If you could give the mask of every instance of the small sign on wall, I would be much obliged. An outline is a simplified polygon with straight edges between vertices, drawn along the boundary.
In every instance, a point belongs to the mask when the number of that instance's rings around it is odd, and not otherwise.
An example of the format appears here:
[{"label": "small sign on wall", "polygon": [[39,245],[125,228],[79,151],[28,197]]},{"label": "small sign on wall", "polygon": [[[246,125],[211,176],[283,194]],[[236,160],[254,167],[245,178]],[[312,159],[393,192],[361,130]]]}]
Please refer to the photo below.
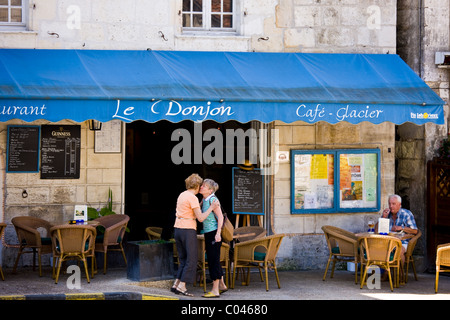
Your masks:
[{"label": "small sign on wall", "polygon": [[112,120],[102,124],[102,129],[98,131],[95,131],[95,150],[94,148],[95,153],[121,153],[121,128],[122,122],[119,120]]}]

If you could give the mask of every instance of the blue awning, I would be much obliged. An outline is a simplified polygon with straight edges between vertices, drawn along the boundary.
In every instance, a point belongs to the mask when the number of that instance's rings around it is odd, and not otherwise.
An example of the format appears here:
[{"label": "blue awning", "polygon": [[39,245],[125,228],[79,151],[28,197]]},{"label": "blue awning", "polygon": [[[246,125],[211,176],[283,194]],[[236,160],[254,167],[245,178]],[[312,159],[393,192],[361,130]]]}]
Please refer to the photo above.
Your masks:
[{"label": "blue awning", "polygon": [[355,124],[365,121],[376,123],[388,121],[398,124],[406,122],[444,124],[443,100],[426,85],[397,55],[375,54],[256,53],[252,52],[218,52],[66,50],[0,49],[0,120],[21,119],[28,122],[42,118],[54,122],[64,119],[80,122],[90,119],[96,119],[103,122],[118,119],[128,122],[139,120],[154,122],[164,119],[175,122],[188,119],[193,121],[214,120],[220,122],[235,120],[242,122],[257,120],[267,123],[276,120],[288,123],[300,120],[309,123],[324,121],[331,123],[345,121]]}]

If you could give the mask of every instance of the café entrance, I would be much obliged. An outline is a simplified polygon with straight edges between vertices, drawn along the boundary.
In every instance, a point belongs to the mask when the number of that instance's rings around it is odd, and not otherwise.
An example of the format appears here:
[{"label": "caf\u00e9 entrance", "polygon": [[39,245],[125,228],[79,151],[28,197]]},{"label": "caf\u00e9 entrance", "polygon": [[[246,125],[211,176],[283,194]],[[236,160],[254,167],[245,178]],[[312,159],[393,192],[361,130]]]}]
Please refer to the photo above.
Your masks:
[{"label": "caf\u00e9 entrance", "polygon": [[[224,137],[221,151],[215,148],[215,150],[207,149],[213,143],[215,139],[203,141],[204,132],[210,129],[218,130],[225,136],[225,129],[240,129],[244,131],[252,127],[252,123],[242,123],[235,121],[228,121],[224,123],[218,123],[214,121],[206,121],[201,124],[201,137],[200,135],[199,125],[190,120],[176,123],[164,120],[153,123],[142,121],[135,121],[126,125],[125,186],[125,213],[130,216],[130,229],[129,240],[136,240],[148,239],[144,228],[151,226],[163,227],[162,237],[167,239],[172,237],[176,203],[178,195],[186,189],[184,181],[191,173],[197,173],[203,178],[211,178],[219,184],[217,195],[233,224],[235,219],[232,214],[232,168],[237,166],[237,152],[241,146],[235,143],[227,145]],[[233,152],[235,161],[231,162],[225,159],[228,152]],[[223,163],[206,159],[210,154],[217,160],[223,155]],[[201,138],[201,151],[196,143]],[[190,137],[190,141],[185,141],[186,137]],[[248,149],[248,140],[245,148]]]}]

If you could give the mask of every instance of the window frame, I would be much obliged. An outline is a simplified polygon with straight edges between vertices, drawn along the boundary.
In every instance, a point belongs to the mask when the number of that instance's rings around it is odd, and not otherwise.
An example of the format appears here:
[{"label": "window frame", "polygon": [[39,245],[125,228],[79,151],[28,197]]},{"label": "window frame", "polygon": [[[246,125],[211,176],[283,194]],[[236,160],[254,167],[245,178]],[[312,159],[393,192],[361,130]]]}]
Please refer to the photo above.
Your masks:
[{"label": "window frame", "polygon": [[[237,16],[238,10],[236,10],[237,0],[232,0],[232,11],[231,15],[233,28],[211,27],[211,17],[216,14],[222,16],[225,14],[222,12],[213,12],[211,6],[212,0],[202,0],[202,12],[188,11],[183,11],[182,0],[181,1],[181,24],[182,32],[186,34],[200,33],[203,34],[237,34]],[[192,14],[202,14],[203,27],[183,27],[183,19],[184,14],[190,14],[192,19]],[[223,6],[223,0],[221,0],[222,8]],[[191,5],[193,0],[189,0]],[[223,21],[221,18],[221,24]]]},{"label": "window frame", "polygon": [[[290,204],[291,214],[323,214],[336,213],[379,212],[381,205],[381,154],[380,149],[325,149],[303,150],[291,150],[291,165],[290,172],[291,176],[290,181]],[[319,154],[333,154],[334,158],[334,162],[333,201],[333,208],[295,209],[295,156],[299,154],[312,154],[310,155]],[[340,156],[343,154],[376,154],[377,158],[376,169],[377,167],[376,188],[376,207],[362,207],[342,208],[340,205]]]},{"label": "window frame", "polygon": [[8,0],[8,4],[6,5],[0,5],[1,8],[8,8],[8,20],[12,19],[11,18],[11,8],[21,8],[22,12],[22,21],[20,22],[10,22],[12,21],[5,22],[1,22],[0,20],[0,31],[21,31],[26,30],[28,17],[28,0],[22,0],[21,6],[12,6],[11,4],[11,0]]}]

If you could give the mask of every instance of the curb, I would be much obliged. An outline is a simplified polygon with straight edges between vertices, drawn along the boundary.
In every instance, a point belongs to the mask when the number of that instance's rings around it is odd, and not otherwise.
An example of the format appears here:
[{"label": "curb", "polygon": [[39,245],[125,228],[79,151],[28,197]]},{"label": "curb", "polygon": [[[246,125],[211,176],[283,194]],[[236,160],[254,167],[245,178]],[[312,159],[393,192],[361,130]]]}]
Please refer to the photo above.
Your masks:
[{"label": "curb", "polygon": [[106,293],[86,293],[64,294],[41,294],[19,295],[10,295],[0,296],[0,300],[178,300],[180,299],[168,296],[156,295],[144,294],[132,292],[110,292]]}]

